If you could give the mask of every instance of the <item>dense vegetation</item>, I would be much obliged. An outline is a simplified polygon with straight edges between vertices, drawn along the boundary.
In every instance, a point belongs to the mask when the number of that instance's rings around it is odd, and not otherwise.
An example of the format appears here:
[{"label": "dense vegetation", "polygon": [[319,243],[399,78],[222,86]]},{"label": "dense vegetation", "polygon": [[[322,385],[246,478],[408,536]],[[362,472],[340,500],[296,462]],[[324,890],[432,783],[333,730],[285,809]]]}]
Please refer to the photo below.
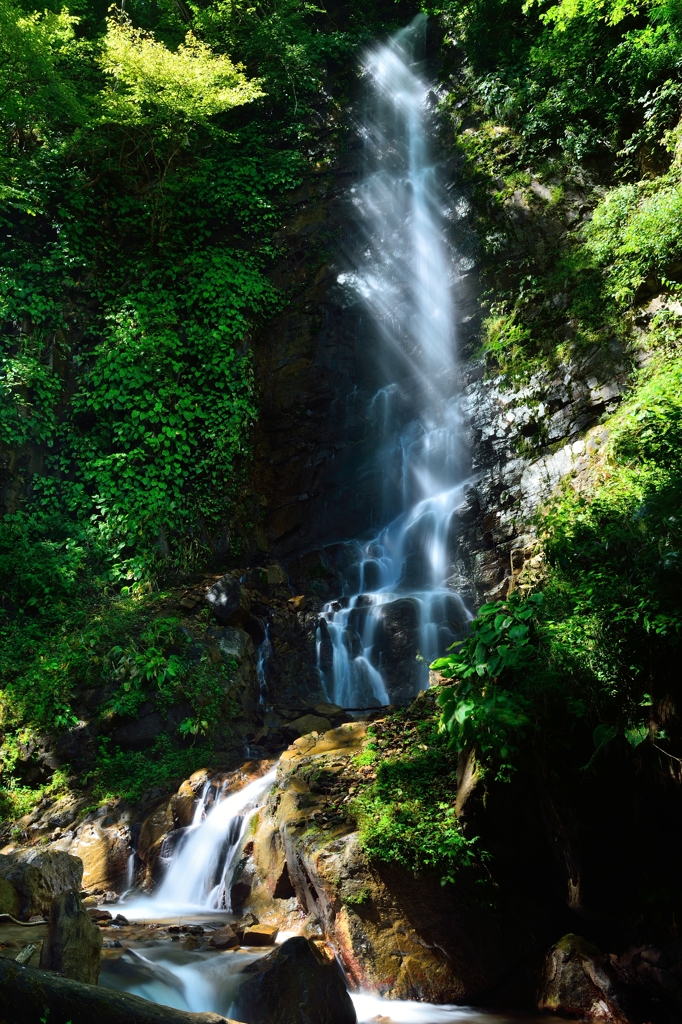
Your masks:
[{"label": "dense vegetation", "polygon": [[[324,171],[326,157],[315,136],[336,101],[322,89],[369,33],[401,14],[400,8],[361,18],[353,5],[332,16],[311,4],[280,0],[251,8],[238,3],[136,3],[118,9],[85,0],[68,9],[2,1],[0,5],[0,306],[0,435],[5,513],[0,526],[0,654],[3,781],[10,811],[25,810],[38,796],[14,774],[18,753],[46,731],[56,733],[77,723],[75,704],[89,688],[105,686],[115,691],[104,713],[136,710],[150,693],[163,705],[180,696],[193,710],[183,725],[186,735],[206,735],[218,714],[226,669],[187,660],[188,641],[163,605],[163,592],[186,572],[238,555],[257,515],[258,499],[250,487],[252,428],[258,413],[249,336],[284,300],[267,275],[280,254],[273,239],[293,191],[311,170]],[[185,771],[206,753],[188,752],[182,765],[164,747],[140,764],[136,782]],[[102,787],[131,782],[104,750],[97,765]]]},{"label": "dense vegetation", "polygon": [[[486,283],[482,347],[490,373],[502,374],[512,389],[542,372],[578,373],[582,356],[613,351],[630,369],[629,391],[618,409],[607,408],[593,434],[582,474],[569,480],[535,519],[542,569],[522,576],[508,598],[481,607],[468,638],[434,666],[444,675],[441,725],[456,750],[474,751],[488,787],[522,778],[549,789],[575,820],[590,821],[591,851],[600,856],[596,833],[610,812],[592,809],[607,783],[615,802],[628,790],[620,809],[623,842],[609,851],[611,878],[619,883],[620,914],[672,928],[682,895],[671,867],[679,850],[674,797],[682,753],[678,664],[682,624],[680,415],[681,401],[682,160],[680,146],[682,22],[677,4],[564,3],[556,6],[493,1],[449,4],[443,14],[451,34],[446,66],[450,91],[444,102],[473,198],[472,214]],[[658,856],[651,858],[637,837],[647,826],[659,836]],[[628,910],[624,905],[627,871],[637,873],[640,889]],[[526,455],[548,444],[541,432],[524,442]]]},{"label": "dense vegetation", "polygon": [[[132,4],[123,13],[92,4],[43,11],[0,0],[0,167],[1,437],[8,511],[0,527],[0,654],[4,814],[28,809],[39,793],[14,775],[21,751],[42,731],[58,733],[75,724],[74,702],[87,688],[108,687],[112,693],[102,714],[135,713],[151,693],[161,707],[181,696],[192,708],[181,729],[205,746],[177,751],[165,741],[135,758],[102,748],[92,772],[99,790],[138,794],[143,783],[185,773],[208,755],[213,722],[229,715],[229,667],[188,658],[188,639],[164,606],[164,592],[185,572],[237,555],[258,513],[249,483],[252,429],[257,413],[250,334],[285,301],[268,275],[279,254],[274,239],[292,192],[313,167],[325,169],[318,128],[335,102],[331,81],[363,40],[414,13],[407,5],[341,6],[329,11],[291,0],[274,0],[252,9],[237,2]],[[537,518],[544,570],[504,601],[482,608],[469,638],[438,665],[456,684],[442,688],[442,727],[457,749],[475,751],[488,783],[528,773],[577,788],[618,750],[661,777],[677,774],[682,751],[676,674],[681,622],[682,374],[679,351],[682,268],[682,9],[677,2],[570,1],[558,5],[510,0],[449,0],[435,11],[445,35],[442,64],[444,144],[459,153],[472,205],[471,224],[484,281],[482,347],[490,372],[523,383],[539,368],[575,365],[579,354],[616,343],[627,361],[636,347],[649,351],[648,367],[632,373],[629,395],[618,411],[605,414],[586,485],[566,487]],[[446,790],[455,785],[455,762],[428,716],[399,750],[400,717],[376,732],[368,758],[394,748],[354,807],[368,853],[413,869],[438,867],[448,878],[477,851],[453,821]],[[513,209],[543,227],[541,244],[520,234]],[[642,321],[642,309],[653,295],[663,295],[665,308]]]}]

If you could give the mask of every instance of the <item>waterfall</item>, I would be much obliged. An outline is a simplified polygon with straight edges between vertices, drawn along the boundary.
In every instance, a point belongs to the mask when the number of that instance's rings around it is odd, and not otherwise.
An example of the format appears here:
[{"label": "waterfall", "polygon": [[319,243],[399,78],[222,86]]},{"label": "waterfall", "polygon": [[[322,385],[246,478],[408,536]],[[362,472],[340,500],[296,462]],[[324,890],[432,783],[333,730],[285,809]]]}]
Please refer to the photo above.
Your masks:
[{"label": "waterfall", "polygon": [[274,769],[235,793],[226,795],[225,790],[229,782],[212,780],[206,783],[190,826],[171,833],[165,840],[160,854],[165,870],[161,883],[152,898],[139,898],[126,905],[126,914],[130,919],[181,915],[190,912],[231,911],[230,886],[237,856],[249,821],[275,780],[276,773]]},{"label": "waterfall", "polygon": [[407,702],[428,683],[428,664],[464,633],[471,617],[458,594],[448,587],[451,513],[462,500],[465,474],[457,398],[454,394],[456,355],[450,260],[444,236],[445,217],[437,164],[429,148],[430,90],[417,61],[427,19],[422,15],[364,58],[366,101],[362,121],[366,170],[361,182],[349,190],[361,242],[337,281],[360,303],[364,313],[363,340],[371,347],[382,383],[369,405],[368,417],[376,442],[374,471],[382,474],[381,518],[384,525],[372,535],[347,544],[344,596],[324,606],[318,631],[318,663],[329,700],[348,708]]}]

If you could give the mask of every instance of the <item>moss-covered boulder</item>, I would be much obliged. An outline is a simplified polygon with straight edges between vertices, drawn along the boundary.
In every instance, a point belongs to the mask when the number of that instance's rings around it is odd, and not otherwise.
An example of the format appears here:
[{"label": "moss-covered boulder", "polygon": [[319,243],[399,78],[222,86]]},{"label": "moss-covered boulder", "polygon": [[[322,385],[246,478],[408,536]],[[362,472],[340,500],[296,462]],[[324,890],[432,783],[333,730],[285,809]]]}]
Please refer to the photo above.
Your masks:
[{"label": "moss-covered boulder", "polygon": [[627,999],[619,985],[612,967],[598,948],[580,936],[568,933],[548,951],[538,1005],[539,1010],[556,1012],[563,1015],[606,1024],[629,1024],[630,1018],[627,1005]]}]

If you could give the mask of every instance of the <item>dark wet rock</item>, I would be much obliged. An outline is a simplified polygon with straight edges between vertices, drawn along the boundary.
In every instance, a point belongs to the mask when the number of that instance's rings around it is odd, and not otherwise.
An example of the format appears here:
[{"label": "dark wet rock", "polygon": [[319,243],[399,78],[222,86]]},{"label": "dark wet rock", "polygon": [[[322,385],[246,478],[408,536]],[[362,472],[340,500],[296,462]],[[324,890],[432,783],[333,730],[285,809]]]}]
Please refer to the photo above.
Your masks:
[{"label": "dark wet rock", "polygon": [[567,934],[551,948],[546,957],[538,1007],[541,1011],[551,1011],[585,1020],[604,1022],[608,1024],[630,1024],[628,1001],[610,961],[602,955],[599,949],[580,936],[573,934]]},{"label": "dark wet rock", "polygon": [[382,606],[380,621],[376,631],[373,658],[376,667],[380,667],[391,703],[395,705],[401,705],[409,703],[420,689],[422,665],[416,660],[419,649],[419,609],[416,601],[411,598],[402,598]]},{"label": "dark wet rock", "polygon": [[209,939],[209,945],[219,950],[233,948],[239,945],[239,939],[234,930],[228,925],[227,925],[213,932]]},{"label": "dark wet rock", "polygon": [[87,908],[87,913],[94,922],[98,924],[104,924],[110,922],[112,919],[112,914],[108,911],[93,907],[94,908]]},{"label": "dark wet rock", "polygon": [[225,626],[230,625],[235,614],[241,610],[248,614],[249,605],[245,593],[238,580],[234,577],[228,574],[219,579],[208,591],[206,595],[206,600],[212,610],[215,617],[220,624]]},{"label": "dark wet rock", "polygon": [[627,986],[640,1010],[639,1017],[646,1018],[659,1016],[662,1009],[670,1021],[682,1021],[682,945],[678,941],[667,951],[650,944],[642,946],[631,947],[619,958],[612,956],[611,960],[620,980]]},{"label": "dark wet rock", "polygon": [[70,890],[80,891],[83,874],[83,865],[80,859],[62,851],[47,851],[26,850],[0,856],[0,879],[4,880],[5,899],[11,900],[7,884],[13,888],[17,896],[20,917],[27,920],[33,915],[47,916],[54,897]]},{"label": "dark wet rock", "polygon": [[48,920],[47,935],[41,950],[40,965],[42,969],[57,971],[64,977],[94,985],[98,979],[100,968],[100,951],[102,947],[102,934],[82,904],[77,893],[70,891],[56,895],[51,906]]},{"label": "dark wet rock", "polygon": [[11,882],[0,876],[0,914],[8,914],[13,917],[18,918],[21,912],[21,904],[19,894]]},{"label": "dark wet rock", "polygon": [[135,750],[144,750],[154,741],[163,730],[164,724],[162,716],[157,712],[153,712],[124,725],[120,726],[114,730],[112,738],[114,743],[124,749]]},{"label": "dark wet rock", "polygon": [[191,1013],[156,1004],[137,996],[72,980],[56,973],[18,965],[13,960],[0,958],[0,1006],[3,1020],[25,1024],[40,1024],[44,1021],[46,1007],[50,1008],[50,1018],[56,1022],[69,1021],[74,1024],[179,1024],[231,1024],[225,1017],[212,1013]]},{"label": "dark wet rock", "polygon": [[244,971],[245,979],[237,995],[236,1012],[251,1024],[356,1024],[356,1014],[341,971],[334,960],[329,960],[308,938],[296,937],[288,940],[267,956],[248,966]]}]

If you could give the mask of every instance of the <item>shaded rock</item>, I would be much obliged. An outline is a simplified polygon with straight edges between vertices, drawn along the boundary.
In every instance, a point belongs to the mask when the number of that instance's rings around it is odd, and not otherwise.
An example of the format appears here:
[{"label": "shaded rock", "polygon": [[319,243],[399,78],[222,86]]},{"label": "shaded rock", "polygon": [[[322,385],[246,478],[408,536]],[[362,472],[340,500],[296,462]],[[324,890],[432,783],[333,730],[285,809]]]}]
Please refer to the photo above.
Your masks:
[{"label": "shaded rock", "polygon": [[590,1021],[608,1022],[608,1024],[628,1024],[627,1002],[611,965],[596,947],[581,937],[574,934],[567,934],[549,950],[545,963],[538,1008],[544,1011],[548,1010]]},{"label": "shaded rock", "polygon": [[233,948],[239,945],[239,940],[233,929],[228,925],[214,931],[209,940],[209,945],[217,949],[224,949]]},{"label": "shaded rock", "polygon": [[82,904],[76,892],[70,891],[56,895],[51,905],[46,936],[41,951],[40,968],[57,971],[65,977],[95,985],[99,977],[102,942],[101,933]]},{"label": "shaded rock", "polygon": [[344,714],[344,710],[340,705],[324,702],[316,704],[313,710],[316,714],[324,718],[333,718]]},{"label": "shaded rock", "polygon": [[[0,898],[19,906],[19,916],[26,920],[35,915],[46,916],[55,895],[71,890],[80,891],[83,874],[83,864],[78,858],[62,851],[46,851],[25,850],[0,856],[0,877],[5,883]],[[14,889],[17,899],[13,902],[7,884]]]},{"label": "shaded rock", "polygon": [[288,940],[270,954],[247,967],[244,972],[245,979],[239,991],[236,1003],[237,1013],[253,1024],[356,1024],[356,1014],[341,971],[334,960],[330,960],[308,939],[297,937]]},{"label": "shaded rock", "polygon": [[19,893],[7,878],[0,877],[0,914],[9,914],[17,919],[21,912],[21,906]]},{"label": "shaded rock", "polygon": [[401,705],[409,703],[419,691],[421,684],[421,665],[416,659],[419,649],[419,627],[420,617],[417,602],[411,598],[402,598],[382,606],[380,622],[377,628],[372,658],[381,668],[387,690],[392,704]]},{"label": "shaded rock", "polygon": [[230,624],[230,620],[238,611],[243,610],[248,613],[249,603],[245,593],[238,580],[230,575],[225,575],[214,584],[208,591],[205,598],[211,608],[216,619],[223,626]]},{"label": "shaded rock", "polygon": [[676,1021],[682,1019],[682,945],[677,941],[668,952],[652,945],[630,947],[620,958],[610,957],[619,979],[626,986],[640,1006],[640,1016],[648,1018],[660,1015],[660,1009],[664,1008],[668,1011],[669,1019]]},{"label": "shaded rock", "polygon": [[152,712],[132,722],[120,726],[114,730],[112,737],[114,744],[124,749],[137,750],[143,750],[149,746],[163,730],[164,724],[161,715],[157,712]]},{"label": "shaded rock", "polygon": [[322,733],[331,729],[331,722],[326,718],[311,714],[307,714],[286,724],[286,728],[293,730],[299,735],[304,735],[308,733],[315,732]]},{"label": "shaded rock", "polygon": [[227,659],[233,659],[240,663],[246,656],[248,651],[250,636],[245,630],[230,627],[226,627],[214,634],[215,639],[222,654]]},{"label": "shaded rock", "polygon": [[57,1021],[69,1021],[73,1024],[145,1024],[230,1024],[228,1019],[213,1013],[195,1013],[178,1010],[156,1004],[137,996],[71,980],[56,973],[18,965],[12,960],[0,958],[0,1002],[3,1018],[12,1022],[19,1021],[23,1024],[40,1024],[45,1018],[45,1008],[50,1007],[50,1019]]},{"label": "shaded rock", "polygon": [[102,924],[112,920],[112,914],[108,911],[99,909],[95,907],[96,908],[88,908],[87,912],[93,922]]}]

